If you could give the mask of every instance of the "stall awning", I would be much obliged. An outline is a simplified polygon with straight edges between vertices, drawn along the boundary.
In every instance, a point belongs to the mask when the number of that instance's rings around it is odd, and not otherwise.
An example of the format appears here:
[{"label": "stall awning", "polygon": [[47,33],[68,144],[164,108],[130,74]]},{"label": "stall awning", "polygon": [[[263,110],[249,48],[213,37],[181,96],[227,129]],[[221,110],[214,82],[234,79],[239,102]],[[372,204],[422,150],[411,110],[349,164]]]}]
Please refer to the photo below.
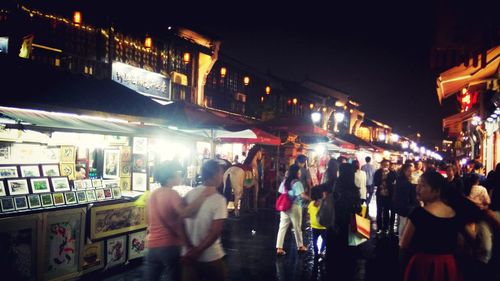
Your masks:
[{"label": "stall awning", "polygon": [[251,130],[255,136],[255,138],[244,138],[235,136],[233,137],[227,136],[229,137],[223,137],[219,139],[223,142],[234,143],[257,144],[269,145],[278,146],[282,143],[281,142],[280,138],[264,131],[256,128],[251,129]]},{"label": "stall awning", "polygon": [[370,150],[381,150],[380,148],[370,143],[365,141],[362,139],[350,134],[349,134],[342,136],[343,139],[355,145],[356,145],[357,149],[362,148]]},{"label": "stall awning", "polygon": [[261,123],[262,128],[269,128],[273,130],[279,130],[290,131],[300,136],[327,136],[328,132],[319,127],[314,125],[310,118],[305,117],[291,116],[283,116],[270,120]]},{"label": "stall awning", "polygon": [[340,147],[341,148],[350,150],[354,150],[356,149],[356,145],[352,143],[342,139],[338,137],[335,137],[332,141],[332,143]]},{"label": "stall awning", "polygon": [[486,65],[483,69],[479,66],[474,67],[472,63],[472,58],[470,63],[467,67],[463,64],[452,68],[440,74],[437,80],[437,90],[438,98],[440,102],[444,99],[458,92],[467,85],[473,82],[479,82],[496,75],[499,71],[500,59],[500,45],[487,51],[486,60]]},{"label": "stall awning", "polygon": [[7,128],[16,129],[24,129],[38,131],[49,131],[72,132],[89,133],[109,135],[138,136],[158,136],[167,135],[172,137],[193,138],[193,135],[157,126],[149,125],[143,125],[127,122],[126,120],[114,119],[91,116],[29,109],[6,107],[0,106],[1,123]]},{"label": "stall awning", "polygon": [[202,129],[182,130],[184,131],[193,134],[225,143],[235,143],[254,144],[271,145],[276,146],[281,144],[280,138],[259,129],[254,128],[252,129],[248,129],[237,131],[230,131],[222,129]]},{"label": "stall awning", "polygon": [[448,117],[443,119],[443,129],[448,129],[448,135],[451,136],[458,136],[462,130],[462,123],[470,119],[475,115],[478,113],[477,109],[475,109],[468,111],[459,113]]}]

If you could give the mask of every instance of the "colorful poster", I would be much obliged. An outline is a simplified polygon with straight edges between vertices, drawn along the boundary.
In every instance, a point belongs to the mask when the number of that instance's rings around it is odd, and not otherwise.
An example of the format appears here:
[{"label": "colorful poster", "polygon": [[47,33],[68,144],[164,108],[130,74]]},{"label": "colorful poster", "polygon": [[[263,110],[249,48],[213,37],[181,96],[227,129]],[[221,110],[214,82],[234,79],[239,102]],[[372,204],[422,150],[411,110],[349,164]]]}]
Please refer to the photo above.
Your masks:
[{"label": "colorful poster", "polygon": [[90,230],[91,239],[96,239],[124,233],[145,228],[147,227],[146,220],[145,207],[141,206],[137,206],[134,202],[129,203],[124,203],[101,206],[95,206],[90,209],[91,213],[91,232]]},{"label": "colorful poster", "polygon": [[126,236],[121,236],[119,237],[107,240],[107,252],[106,250],[107,256],[107,263],[106,267],[109,268],[118,265],[123,264],[126,260]]},{"label": "colorful poster", "polygon": [[128,252],[128,259],[130,260],[142,257],[144,257],[146,248],[145,245],[146,235],[146,231],[140,231],[142,232],[137,232],[129,234],[129,240],[128,238],[129,243]]},{"label": "colorful poster", "polygon": [[46,273],[52,273],[70,270],[78,266],[78,262],[76,253],[78,245],[77,246],[80,230],[80,221],[69,221],[54,223],[48,226],[47,256],[48,260],[47,264]]}]

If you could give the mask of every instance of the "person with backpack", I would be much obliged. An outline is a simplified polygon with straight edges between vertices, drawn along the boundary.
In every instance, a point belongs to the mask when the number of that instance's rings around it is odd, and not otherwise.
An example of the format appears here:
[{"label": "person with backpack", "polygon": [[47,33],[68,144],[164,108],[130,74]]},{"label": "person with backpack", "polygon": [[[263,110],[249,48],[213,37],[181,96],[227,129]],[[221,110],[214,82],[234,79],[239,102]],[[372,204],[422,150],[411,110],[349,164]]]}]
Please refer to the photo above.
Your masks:
[{"label": "person with backpack", "polygon": [[288,174],[284,182],[280,186],[279,193],[283,194],[287,194],[291,202],[290,208],[286,210],[280,210],[280,222],[277,237],[276,247],[278,256],[283,256],[287,254],[283,249],[283,245],[285,236],[291,221],[294,230],[296,245],[299,253],[307,252],[307,248],[303,244],[303,237],[301,228],[302,220],[302,206],[303,200],[310,201],[309,197],[306,193],[304,187],[300,181],[301,173],[299,165],[295,164],[289,167]]}]

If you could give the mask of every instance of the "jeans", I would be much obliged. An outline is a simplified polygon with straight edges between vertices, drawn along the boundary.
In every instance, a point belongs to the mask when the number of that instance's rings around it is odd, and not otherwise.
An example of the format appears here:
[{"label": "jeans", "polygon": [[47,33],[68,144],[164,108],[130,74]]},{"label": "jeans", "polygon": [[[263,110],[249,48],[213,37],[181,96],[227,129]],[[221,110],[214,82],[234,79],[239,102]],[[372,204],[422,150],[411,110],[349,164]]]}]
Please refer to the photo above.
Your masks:
[{"label": "jeans", "polygon": [[144,276],[144,280],[149,281],[153,281],[160,280],[163,275],[165,275],[168,281],[174,280],[175,281],[179,281],[181,276],[180,273],[180,246],[167,246],[169,247],[150,248],[148,249],[145,257]]},{"label": "jeans", "polygon": [[[312,228],[313,240],[314,245],[313,250],[314,248],[314,254],[317,255],[323,252],[326,246],[326,229],[320,229]],[[320,236],[322,240],[321,246],[318,250],[318,239]]]},{"label": "jeans", "polygon": [[201,280],[206,281],[224,281],[228,280],[228,272],[226,264],[223,257],[222,259],[217,260],[209,262],[195,262],[187,263],[183,264],[182,269],[182,281],[197,281]]},{"label": "jeans", "polygon": [[[387,196],[381,196],[379,194],[376,198],[377,202],[377,226],[378,230],[382,230],[386,231],[389,230],[392,232],[394,227],[395,217],[395,213],[392,209],[392,204],[391,197]],[[390,218],[389,216],[390,213]]]},{"label": "jeans", "polygon": [[292,207],[288,211],[284,212],[280,212],[280,221],[278,233],[277,237],[276,248],[283,248],[284,239],[290,223],[291,222],[293,227],[295,236],[296,244],[297,248],[303,246],[303,238],[301,226],[302,222],[302,207],[297,204],[292,204]]}]

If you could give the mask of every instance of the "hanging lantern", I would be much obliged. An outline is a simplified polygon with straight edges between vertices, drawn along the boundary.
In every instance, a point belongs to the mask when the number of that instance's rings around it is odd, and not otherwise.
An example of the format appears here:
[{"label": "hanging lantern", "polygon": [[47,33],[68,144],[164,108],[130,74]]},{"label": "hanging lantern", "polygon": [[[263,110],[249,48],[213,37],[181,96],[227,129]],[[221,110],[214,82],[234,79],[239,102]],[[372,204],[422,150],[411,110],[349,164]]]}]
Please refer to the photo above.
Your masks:
[{"label": "hanging lantern", "polygon": [[266,86],[265,91],[267,95],[269,95],[271,91],[271,87],[270,86]]},{"label": "hanging lantern", "polygon": [[190,62],[190,53],[186,52],[187,53],[184,53],[183,57],[183,61],[186,65],[187,64]]},{"label": "hanging lantern", "polygon": [[297,98],[293,98],[293,100],[292,101],[295,106],[298,102],[298,99]]},{"label": "hanging lantern", "polygon": [[327,111],[327,107],[323,107],[322,111],[325,112]]},{"label": "hanging lantern", "polygon": [[310,103],[309,107],[312,111],[314,108],[314,104],[312,103]]},{"label": "hanging lantern", "polygon": [[82,17],[81,12],[77,11],[75,11],[73,15],[73,22],[76,24],[81,24],[82,22]]},{"label": "hanging lantern", "polygon": [[226,74],[227,74],[227,70],[226,67],[221,67],[220,72],[221,78],[225,78]]},{"label": "hanging lantern", "polygon": [[260,99],[261,103],[265,102],[264,101],[264,97],[262,95]]},{"label": "hanging lantern", "polygon": [[245,76],[243,80],[245,86],[248,86],[250,82],[250,78],[247,76]]},{"label": "hanging lantern", "polygon": [[144,42],[144,46],[149,49],[150,48],[152,47],[152,38],[148,35],[147,34]]}]

